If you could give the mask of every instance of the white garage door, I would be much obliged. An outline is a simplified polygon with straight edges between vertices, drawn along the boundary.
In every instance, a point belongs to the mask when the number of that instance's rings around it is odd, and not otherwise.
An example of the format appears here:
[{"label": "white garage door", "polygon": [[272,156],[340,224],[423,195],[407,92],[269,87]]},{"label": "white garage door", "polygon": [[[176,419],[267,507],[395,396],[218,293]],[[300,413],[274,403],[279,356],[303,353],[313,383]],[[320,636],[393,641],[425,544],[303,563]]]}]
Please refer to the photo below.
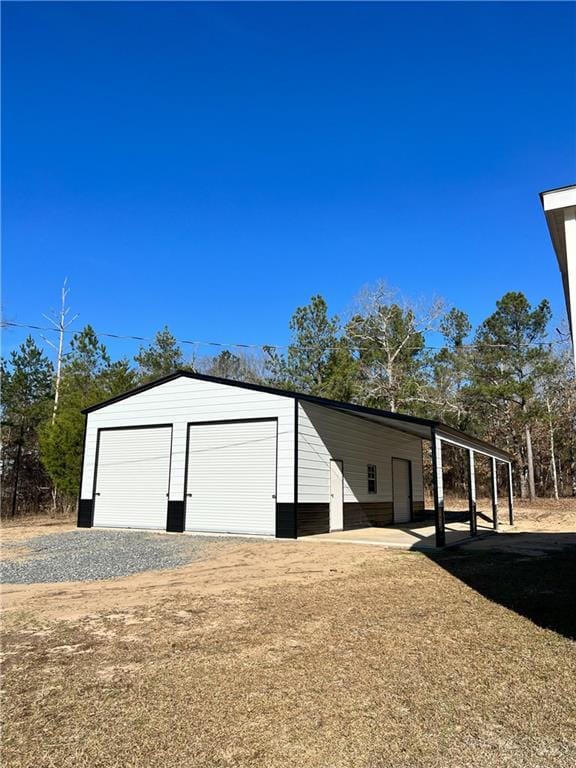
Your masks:
[{"label": "white garage door", "polygon": [[106,430],[100,431],[96,475],[96,491],[94,507],[94,526],[166,529],[167,516],[167,495],[169,488],[169,480],[171,441],[171,426],[132,429]]},{"label": "white garage door", "polygon": [[271,535],[275,534],[276,455],[277,421],[262,421],[200,424],[190,425],[188,459],[186,513],[186,530]]}]

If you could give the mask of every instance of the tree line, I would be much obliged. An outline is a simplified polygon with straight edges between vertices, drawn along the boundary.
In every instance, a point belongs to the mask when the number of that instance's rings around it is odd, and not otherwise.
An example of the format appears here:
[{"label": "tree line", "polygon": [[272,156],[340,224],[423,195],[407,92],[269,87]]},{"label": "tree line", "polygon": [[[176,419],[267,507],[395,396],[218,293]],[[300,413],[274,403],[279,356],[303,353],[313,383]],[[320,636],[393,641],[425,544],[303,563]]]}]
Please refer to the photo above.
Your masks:
[{"label": "tree line", "polygon": [[[464,310],[446,307],[442,301],[410,302],[381,283],[364,290],[346,322],[331,314],[322,295],[313,296],[308,304],[296,309],[289,322],[291,338],[286,350],[266,346],[254,356],[224,350],[215,356],[186,359],[182,347],[166,326],[149,345],[142,345],[135,357],[114,360],[90,324],[74,334],[62,357],[58,378],[51,360],[31,335],[1,363],[2,386],[1,399],[3,454],[2,512],[7,515],[53,508],[74,508],[78,491],[83,445],[84,419],[81,409],[183,368],[234,380],[263,384],[442,421],[506,449],[514,456],[516,492],[524,498],[542,496],[576,496],[576,391],[573,366],[567,343],[549,342],[550,306],[545,299],[533,307],[521,292],[506,292],[490,315],[474,329]],[[447,467],[446,488],[457,490],[465,487],[463,461]]]}]

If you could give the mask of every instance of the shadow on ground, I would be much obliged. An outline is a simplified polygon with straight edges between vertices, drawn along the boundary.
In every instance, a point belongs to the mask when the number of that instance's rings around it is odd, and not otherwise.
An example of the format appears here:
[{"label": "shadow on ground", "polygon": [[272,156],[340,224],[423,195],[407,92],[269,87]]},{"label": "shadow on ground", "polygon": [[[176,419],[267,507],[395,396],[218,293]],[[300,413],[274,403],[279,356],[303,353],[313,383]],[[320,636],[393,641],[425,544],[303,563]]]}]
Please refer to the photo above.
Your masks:
[{"label": "shadow on ground", "polygon": [[501,534],[471,545],[465,545],[449,550],[425,553],[431,560],[487,598],[504,606],[529,619],[541,627],[552,630],[576,641],[576,533],[526,533]]}]

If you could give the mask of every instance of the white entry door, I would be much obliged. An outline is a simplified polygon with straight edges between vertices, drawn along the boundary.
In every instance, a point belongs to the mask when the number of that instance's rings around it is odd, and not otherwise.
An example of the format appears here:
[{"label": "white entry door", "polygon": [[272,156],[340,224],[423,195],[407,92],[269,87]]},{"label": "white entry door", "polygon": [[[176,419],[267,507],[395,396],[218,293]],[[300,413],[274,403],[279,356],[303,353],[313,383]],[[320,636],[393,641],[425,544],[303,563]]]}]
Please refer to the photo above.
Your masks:
[{"label": "white entry door", "polygon": [[276,466],[277,420],[258,420],[254,421],[217,422],[189,425],[188,465],[186,495],[186,530],[203,532],[244,533],[274,536],[276,511]]},{"label": "white entry door", "polygon": [[392,460],[393,489],[394,523],[410,522],[411,517],[411,466],[409,461],[395,458]]},{"label": "white entry door", "polygon": [[98,444],[94,506],[94,526],[166,529],[172,428],[168,426],[155,427],[100,430]]},{"label": "white entry door", "polygon": [[331,459],[330,464],[330,531],[337,531],[343,529],[343,461]]}]

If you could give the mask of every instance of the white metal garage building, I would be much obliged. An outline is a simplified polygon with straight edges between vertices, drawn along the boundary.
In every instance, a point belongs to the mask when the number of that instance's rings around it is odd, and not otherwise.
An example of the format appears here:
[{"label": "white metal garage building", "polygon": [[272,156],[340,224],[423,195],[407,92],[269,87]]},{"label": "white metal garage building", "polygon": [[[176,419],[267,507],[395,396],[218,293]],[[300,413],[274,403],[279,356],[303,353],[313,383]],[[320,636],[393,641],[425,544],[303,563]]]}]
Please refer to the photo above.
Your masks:
[{"label": "white metal garage building", "polygon": [[498,523],[496,464],[503,461],[508,467],[510,514],[512,518],[511,459],[507,453],[440,423],[297,393],[186,372],[178,372],[85,410],[86,426],[78,517],[79,527],[126,527],[184,531],[250,534],[290,538],[317,533],[408,522],[424,505],[422,441],[431,441],[434,462],[436,541],[439,547],[445,543],[442,479],[442,443],[447,442],[468,450],[470,518],[470,534],[476,531],[474,455],[479,452],[492,460],[494,526]]}]

